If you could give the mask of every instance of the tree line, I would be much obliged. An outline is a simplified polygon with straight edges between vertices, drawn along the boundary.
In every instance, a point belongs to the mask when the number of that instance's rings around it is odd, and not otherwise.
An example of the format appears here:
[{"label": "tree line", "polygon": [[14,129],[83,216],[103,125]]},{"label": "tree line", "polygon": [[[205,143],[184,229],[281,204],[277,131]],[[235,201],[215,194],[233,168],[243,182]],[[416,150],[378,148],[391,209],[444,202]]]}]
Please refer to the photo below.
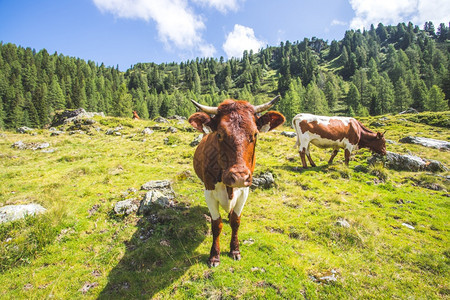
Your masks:
[{"label": "tree line", "polygon": [[144,119],[174,115],[189,116],[195,109],[188,99],[193,99],[208,105],[217,105],[225,98],[244,99],[258,105],[277,93],[283,96],[277,108],[290,120],[299,112],[361,116],[395,113],[412,107],[420,111],[448,110],[450,95],[450,29],[444,24],[440,24],[437,31],[431,22],[427,22],[422,29],[410,23],[401,23],[396,26],[372,25],[369,30],[348,30],[342,40],[329,42],[313,37],[294,42],[281,42],[279,46],[269,46],[257,52],[244,51],[242,58],[200,58],[179,63],[139,63],[122,72],[117,68],[56,53],[50,54],[44,49],[38,51],[8,43],[0,43],[0,128],[14,128],[21,126],[42,127],[48,124],[55,110],[83,108],[89,111],[102,111],[111,116],[131,117],[133,109]]}]

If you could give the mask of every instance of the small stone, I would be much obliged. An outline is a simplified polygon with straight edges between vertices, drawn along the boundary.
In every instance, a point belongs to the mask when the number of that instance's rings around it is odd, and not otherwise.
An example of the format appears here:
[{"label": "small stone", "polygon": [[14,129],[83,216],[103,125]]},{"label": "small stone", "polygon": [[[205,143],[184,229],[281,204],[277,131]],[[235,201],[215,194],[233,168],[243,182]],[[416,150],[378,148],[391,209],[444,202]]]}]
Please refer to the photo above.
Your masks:
[{"label": "small stone", "polygon": [[402,225],[410,229],[415,230],[415,227],[411,225],[406,223],[402,223]]},{"label": "small stone", "polygon": [[291,138],[297,137],[296,136],[296,132],[293,132],[283,131],[282,130],[281,135]]},{"label": "small stone", "polygon": [[203,134],[198,135],[195,139],[194,137],[194,140],[190,143],[191,144],[189,145],[193,147],[198,145],[202,139],[203,138]]},{"label": "small stone", "polygon": [[350,228],[350,224],[345,220],[344,219],[340,219],[338,220],[337,220],[335,224],[338,226],[346,228]]},{"label": "small stone", "polygon": [[147,127],[142,131],[142,134],[146,135],[150,135],[150,134],[154,133],[154,131]]},{"label": "small stone", "polygon": [[138,207],[133,201],[137,199],[126,199],[128,200],[118,201],[114,207],[114,212],[118,215],[128,215],[138,210]]}]

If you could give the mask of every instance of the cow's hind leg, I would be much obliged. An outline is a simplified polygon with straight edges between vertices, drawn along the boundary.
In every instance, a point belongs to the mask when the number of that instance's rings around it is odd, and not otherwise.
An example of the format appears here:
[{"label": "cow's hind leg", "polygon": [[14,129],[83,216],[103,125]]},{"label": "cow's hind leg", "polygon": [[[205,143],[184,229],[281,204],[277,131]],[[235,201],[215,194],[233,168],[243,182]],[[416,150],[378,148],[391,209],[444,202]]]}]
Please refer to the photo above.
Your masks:
[{"label": "cow's hind leg", "polygon": [[310,146],[309,144],[306,150],[306,155],[312,167],[316,167],[316,165],[313,161],[310,154]]},{"label": "cow's hind leg", "polygon": [[241,259],[241,255],[239,250],[238,229],[239,231],[240,221],[240,216],[238,216],[234,211],[230,213],[229,219],[230,225],[232,229],[232,232],[230,244],[230,257],[231,257],[235,260],[239,260]]},{"label": "cow's hind leg", "polygon": [[299,151],[299,152],[301,159],[303,168],[307,168],[307,166],[305,154],[306,151],[303,147],[303,149]]},{"label": "cow's hind leg", "polygon": [[328,164],[332,164],[333,160],[338,153],[338,151],[340,150],[336,149],[332,152],[332,154],[328,162]]},{"label": "cow's hind leg", "polygon": [[217,218],[219,219],[213,220],[211,221],[211,225],[213,237],[213,242],[210,253],[210,256],[208,260],[208,265],[211,267],[215,267],[219,265],[220,263],[220,248],[219,237],[222,230],[223,225],[221,217]]}]

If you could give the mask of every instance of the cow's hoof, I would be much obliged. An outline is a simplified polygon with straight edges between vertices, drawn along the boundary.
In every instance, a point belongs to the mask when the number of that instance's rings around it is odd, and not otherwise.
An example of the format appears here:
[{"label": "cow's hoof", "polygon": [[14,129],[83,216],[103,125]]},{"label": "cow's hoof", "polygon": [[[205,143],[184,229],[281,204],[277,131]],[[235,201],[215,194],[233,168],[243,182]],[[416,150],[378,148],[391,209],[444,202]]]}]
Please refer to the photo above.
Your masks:
[{"label": "cow's hoof", "polygon": [[219,266],[220,262],[220,257],[218,256],[214,257],[210,257],[207,262],[209,267],[215,267]]},{"label": "cow's hoof", "polygon": [[241,261],[241,256],[240,251],[230,251],[229,256],[235,260],[239,261],[240,259]]}]

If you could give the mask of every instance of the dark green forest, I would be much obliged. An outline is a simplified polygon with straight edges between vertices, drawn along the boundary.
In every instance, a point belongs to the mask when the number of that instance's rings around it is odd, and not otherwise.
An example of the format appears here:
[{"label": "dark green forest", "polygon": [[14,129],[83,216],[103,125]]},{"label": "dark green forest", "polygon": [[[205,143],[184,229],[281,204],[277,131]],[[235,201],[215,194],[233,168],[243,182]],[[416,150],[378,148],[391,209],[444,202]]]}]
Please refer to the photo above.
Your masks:
[{"label": "dark green forest", "polygon": [[399,112],[411,107],[421,111],[440,111],[449,109],[450,89],[450,30],[446,24],[441,24],[436,29],[432,22],[426,22],[422,29],[417,25],[400,23],[396,26],[372,25],[369,30],[347,30],[342,40],[329,42],[315,37],[293,42],[286,41],[277,46],[268,46],[257,53],[245,51],[241,59],[201,58],[179,63],[139,63],[122,72],[117,68],[56,53],[50,54],[44,49],[38,51],[9,43],[0,42],[0,128],[15,128],[20,126],[41,127],[47,126],[56,110],[82,108],[114,116],[131,117],[133,109],[144,119],[174,115],[189,116],[195,109],[188,99],[193,99],[208,105],[216,105],[226,98],[244,99],[256,104],[266,101],[273,95],[282,94],[282,99],[277,107],[290,121],[297,113],[304,112],[357,116],[377,115]]}]

